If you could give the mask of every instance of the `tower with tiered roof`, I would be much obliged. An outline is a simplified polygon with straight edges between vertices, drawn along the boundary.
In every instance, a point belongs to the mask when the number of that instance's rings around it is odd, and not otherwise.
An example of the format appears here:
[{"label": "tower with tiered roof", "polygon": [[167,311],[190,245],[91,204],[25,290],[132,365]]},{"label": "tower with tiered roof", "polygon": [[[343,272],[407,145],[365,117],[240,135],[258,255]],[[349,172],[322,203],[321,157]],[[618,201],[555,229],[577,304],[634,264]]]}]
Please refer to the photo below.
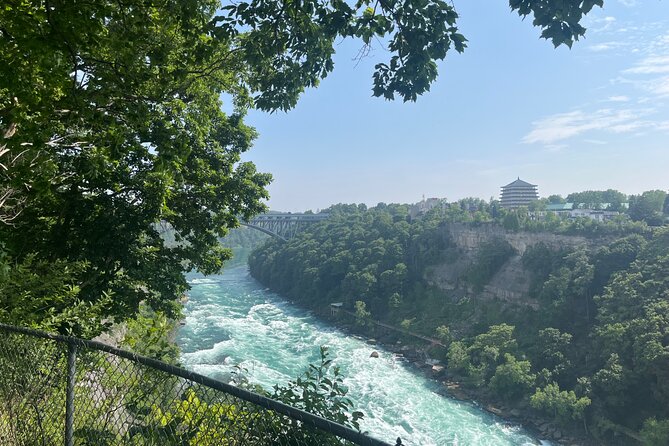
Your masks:
[{"label": "tower with tiered roof", "polygon": [[505,208],[517,208],[523,206],[528,206],[533,201],[538,199],[537,186],[526,182],[522,180],[518,176],[518,179],[501,188],[501,206]]}]

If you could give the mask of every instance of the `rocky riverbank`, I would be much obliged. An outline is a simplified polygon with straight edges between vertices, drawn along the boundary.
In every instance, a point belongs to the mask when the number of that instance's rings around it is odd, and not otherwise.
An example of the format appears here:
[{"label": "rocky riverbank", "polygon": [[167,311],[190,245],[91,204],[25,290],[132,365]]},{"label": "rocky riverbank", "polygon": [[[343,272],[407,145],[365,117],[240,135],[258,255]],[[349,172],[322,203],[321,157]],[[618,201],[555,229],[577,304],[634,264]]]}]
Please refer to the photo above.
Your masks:
[{"label": "rocky riverbank", "polygon": [[403,362],[417,372],[439,384],[437,393],[452,398],[475,405],[500,418],[510,423],[521,425],[535,436],[549,441],[555,444],[573,446],[593,446],[597,444],[580,432],[569,431],[557,425],[551,420],[540,415],[527,404],[509,405],[486,392],[468,387],[454,376],[449,374],[445,364],[440,361],[430,357],[430,346],[407,342],[400,339],[394,334],[384,333],[377,330],[370,333],[367,328],[338,319],[328,314],[321,314],[320,316],[346,333],[366,340],[367,344],[375,348],[376,355],[372,355],[371,360],[378,356],[385,354],[393,355],[394,361]]}]

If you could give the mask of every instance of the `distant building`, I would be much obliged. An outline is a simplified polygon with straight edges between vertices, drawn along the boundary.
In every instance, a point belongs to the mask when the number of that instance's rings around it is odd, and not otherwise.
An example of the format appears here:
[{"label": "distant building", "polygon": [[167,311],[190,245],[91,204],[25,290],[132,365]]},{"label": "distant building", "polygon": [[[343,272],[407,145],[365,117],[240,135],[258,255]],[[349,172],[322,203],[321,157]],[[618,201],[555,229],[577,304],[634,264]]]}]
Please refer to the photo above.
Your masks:
[{"label": "distant building", "polygon": [[574,203],[557,203],[555,204],[548,204],[546,207],[546,211],[553,212],[561,215],[565,215],[569,216],[571,211],[574,209]]},{"label": "distant building", "polygon": [[526,182],[519,178],[508,185],[501,187],[501,197],[500,201],[502,207],[511,209],[529,205],[533,201],[538,200],[537,186]]},{"label": "distant building", "polygon": [[[587,204],[582,203],[577,205],[574,203],[562,203],[560,204],[550,204],[546,206],[546,211],[551,212],[570,218],[586,217],[598,221],[605,221],[613,219],[621,213],[609,209],[613,206],[609,203]],[[618,206],[623,209],[627,208],[628,203],[622,203]]]},{"label": "distant building", "polygon": [[443,206],[445,203],[445,199],[435,198],[431,198],[425,199],[424,197],[421,202],[411,205],[409,211],[410,216],[412,219],[420,217],[425,214],[432,209],[438,206]]}]

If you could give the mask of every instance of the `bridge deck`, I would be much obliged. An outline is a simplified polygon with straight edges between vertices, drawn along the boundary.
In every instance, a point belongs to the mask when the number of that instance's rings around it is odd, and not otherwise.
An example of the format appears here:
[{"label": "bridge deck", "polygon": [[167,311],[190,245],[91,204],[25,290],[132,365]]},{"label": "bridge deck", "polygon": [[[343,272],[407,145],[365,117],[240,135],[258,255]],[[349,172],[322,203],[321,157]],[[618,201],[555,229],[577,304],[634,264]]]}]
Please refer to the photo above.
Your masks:
[{"label": "bridge deck", "polygon": [[331,216],[328,214],[308,214],[286,213],[273,213],[271,214],[262,214],[254,217],[250,222],[258,221],[256,222],[265,221],[286,221],[309,222],[320,221],[328,219]]},{"label": "bridge deck", "polygon": [[331,216],[326,213],[313,214],[291,213],[269,213],[256,216],[247,222],[242,222],[242,225],[259,230],[270,235],[277,237],[285,241],[292,238],[311,224],[319,222],[327,219]]}]

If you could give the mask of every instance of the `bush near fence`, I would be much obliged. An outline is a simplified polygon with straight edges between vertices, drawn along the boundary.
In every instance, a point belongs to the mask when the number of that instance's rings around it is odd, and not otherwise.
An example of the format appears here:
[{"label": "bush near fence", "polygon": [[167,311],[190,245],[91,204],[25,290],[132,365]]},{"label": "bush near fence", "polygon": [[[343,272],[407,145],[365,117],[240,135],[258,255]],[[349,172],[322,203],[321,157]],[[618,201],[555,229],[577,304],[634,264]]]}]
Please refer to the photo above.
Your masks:
[{"label": "bush near fence", "polygon": [[61,336],[0,324],[0,446],[50,445],[83,446],[131,445],[135,446],[162,445],[224,446],[259,445],[360,445],[379,446],[387,444],[342,425],[252,392],[161,362],[96,342]]}]

